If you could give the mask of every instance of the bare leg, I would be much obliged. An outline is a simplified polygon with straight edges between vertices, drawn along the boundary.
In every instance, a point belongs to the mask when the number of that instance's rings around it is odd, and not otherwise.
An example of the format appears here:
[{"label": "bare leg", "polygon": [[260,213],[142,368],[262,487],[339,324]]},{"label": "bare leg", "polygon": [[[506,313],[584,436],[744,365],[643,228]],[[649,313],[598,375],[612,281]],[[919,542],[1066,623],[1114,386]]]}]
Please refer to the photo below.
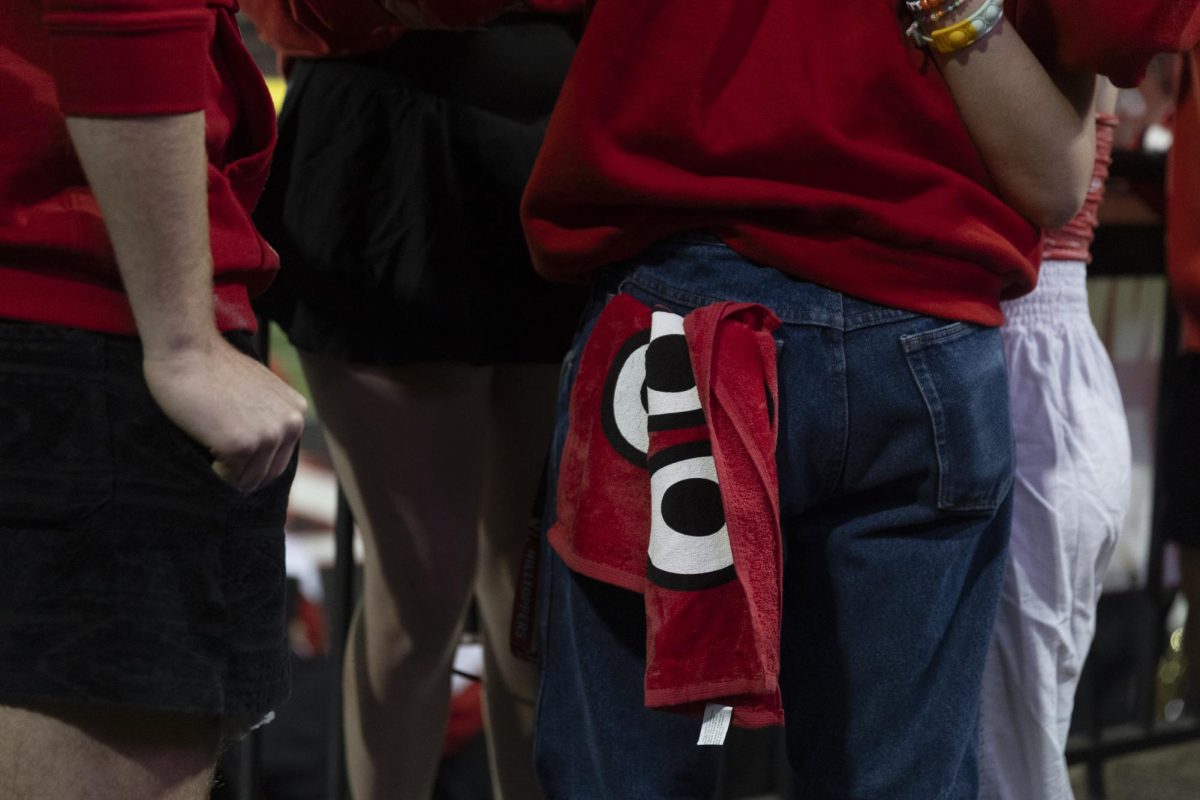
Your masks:
[{"label": "bare leg", "polygon": [[414,365],[385,369],[358,366],[305,354],[301,357],[337,472],[364,537],[365,551],[363,602],[351,627],[344,686],[347,763],[352,793],[357,800],[387,800],[429,797],[435,777],[448,713],[450,668],[475,578],[477,520],[482,487],[489,369],[447,364]]},{"label": "bare leg", "polygon": [[75,707],[43,707],[37,710],[0,705],[0,796],[8,800],[203,800],[208,797],[220,734],[219,721],[181,715]]},{"label": "bare leg", "polygon": [[494,367],[489,418],[487,465],[480,533],[480,568],[476,586],[485,647],[485,710],[494,794],[498,800],[530,800],[539,796],[533,768],[532,747],[536,671],[533,665],[513,657],[508,643],[516,574],[553,427],[558,366],[541,364]]}]

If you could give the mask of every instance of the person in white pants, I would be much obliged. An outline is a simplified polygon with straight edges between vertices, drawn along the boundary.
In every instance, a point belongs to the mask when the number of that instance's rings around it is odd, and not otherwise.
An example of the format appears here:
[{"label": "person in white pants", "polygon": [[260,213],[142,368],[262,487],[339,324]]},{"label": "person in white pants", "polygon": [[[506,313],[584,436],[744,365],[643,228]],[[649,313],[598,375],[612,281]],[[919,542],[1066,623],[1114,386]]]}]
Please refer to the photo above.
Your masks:
[{"label": "person in white pants", "polygon": [[1089,251],[1111,155],[1116,90],[1103,80],[1098,100],[1096,169],[1084,209],[1065,229],[1046,234],[1038,288],[1028,295],[1001,305],[1007,318],[1003,333],[1016,452],[1013,526],[1002,596],[984,674],[981,719],[981,800],[1063,800],[1073,797],[1064,754],[1078,680],[1095,632],[1095,612],[1102,584],[1129,502],[1130,450],[1128,430],[1114,369],[1089,316],[1086,281]]}]

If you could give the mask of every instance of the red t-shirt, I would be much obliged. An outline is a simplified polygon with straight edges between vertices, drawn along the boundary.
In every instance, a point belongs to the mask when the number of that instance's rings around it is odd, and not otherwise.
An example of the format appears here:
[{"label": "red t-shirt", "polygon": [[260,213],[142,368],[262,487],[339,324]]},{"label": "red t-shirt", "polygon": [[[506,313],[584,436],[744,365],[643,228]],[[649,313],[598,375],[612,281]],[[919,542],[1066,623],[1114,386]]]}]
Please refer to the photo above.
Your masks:
[{"label": "red t-shirt", "polygon": [[[1040,233],[997,195],[937,67],[905,39],[896,1],[825,3],[777,0],[597,0],[525,196],[523,215],[535,263],[546,277],[583,280],[597,268],[632,256],[654,241],[688,229],[709,228],[749,259],[861,298],[937,316],[998,325],[1002,320],[997,301],[1028,291],[1034,281]],[[1044,51],[1075,43],[1056,29],[1039,43]],[[1144,37],[1125,30],[1122,41],[1131,45]],[[1046,0],[1056,8],[1083,0]],[[1195,8],[1196,0],[1168,4]]]},{"label": "red t-shirt", "polygon": [[65,115],[136,116],[205,111],[208,157],[209,218],[215,274],[216,321],[221,330],[253,330],[256,322],[248,299],[268,286],[279,261],[255,229],[249,217],[266,177],[275,137],[273,105],[259,72],[242,44],[235,20],[236,0],[13,0],[0,6],[0,317],[123,334],[136,332],[102,217],[72,147],[65,125]]}]

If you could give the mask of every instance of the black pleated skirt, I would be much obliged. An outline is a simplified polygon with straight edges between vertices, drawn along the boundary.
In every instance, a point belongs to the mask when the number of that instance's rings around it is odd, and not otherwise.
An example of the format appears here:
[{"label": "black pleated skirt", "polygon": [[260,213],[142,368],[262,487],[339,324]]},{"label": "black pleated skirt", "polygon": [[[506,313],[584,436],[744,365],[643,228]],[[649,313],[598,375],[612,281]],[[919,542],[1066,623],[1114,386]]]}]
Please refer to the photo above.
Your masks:
[{"label": "black pleated skirt", "polygon": [[280,120],[280,141],[271,176],[255,219],[280,254],[283,266],[272,290],[260,300],[260,311],[279,323],[299,349],[344,360],[381,365],[451,360],[478,364],[557,361],[565,354],[584,299],[581,288],[552,285],[534,274],[519,221],[519,202],[576,44],[573,20],[549,15],[512,15],[484,32],[411,32],[385,52],[348,59],[296,63]]}]

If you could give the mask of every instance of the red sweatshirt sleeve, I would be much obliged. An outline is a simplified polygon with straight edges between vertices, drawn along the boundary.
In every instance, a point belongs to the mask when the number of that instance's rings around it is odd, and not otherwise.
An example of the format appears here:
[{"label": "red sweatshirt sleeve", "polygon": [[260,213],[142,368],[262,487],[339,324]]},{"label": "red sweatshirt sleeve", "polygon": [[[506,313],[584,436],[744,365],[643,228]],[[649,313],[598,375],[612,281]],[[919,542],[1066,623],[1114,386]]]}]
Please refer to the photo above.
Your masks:
[{"label": "red sweatshirt sleeve", "polygon": [[1200,38],[1200,0],[1009,0],[1016,8],[1016,21],[1023,38],[1040,57],[1053,59],[1067,67],[1097,72],[1108,77],[1120,87],[1133,87],[1140,82],[1150,61],[1157,53],[1189,50]]},{"label": "red sweatshirt sleeve", "polygon": [[208,92],[209,46],[214,24],[213,13],[202,0],[42,0],[42,20],[51,44],[53,70],[61,106],[67,114],[99,116],[128,116],[185,113],[205,109]]}]

